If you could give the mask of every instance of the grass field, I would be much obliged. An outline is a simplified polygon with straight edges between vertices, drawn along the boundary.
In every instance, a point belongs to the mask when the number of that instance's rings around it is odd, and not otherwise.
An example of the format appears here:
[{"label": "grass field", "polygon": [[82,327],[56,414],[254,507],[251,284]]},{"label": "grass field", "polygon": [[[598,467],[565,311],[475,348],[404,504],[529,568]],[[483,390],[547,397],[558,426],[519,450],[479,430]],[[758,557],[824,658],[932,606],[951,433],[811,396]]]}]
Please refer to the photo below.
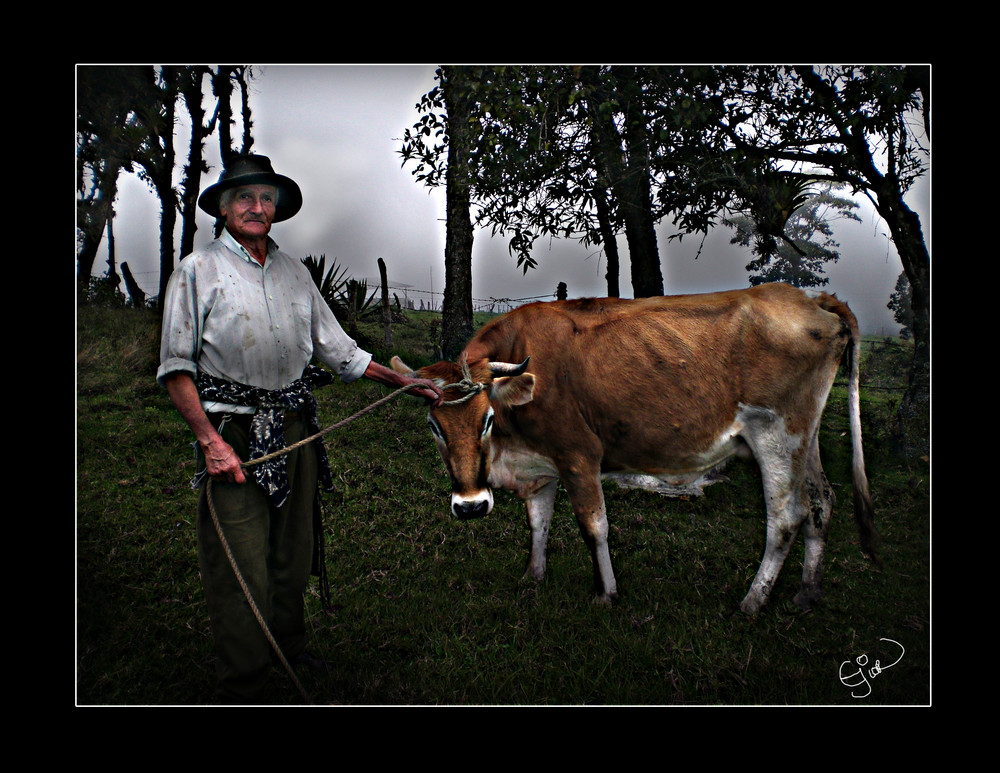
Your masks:
[{"label": "grass field", "polygon": [[[930,483],[927,459],[899,460],[889,454],[888,424],[899,391],[877,387],[898,387],[906,352],[881,345],[866,358],[863,397],[866,454],[885,566],[879,571],[859,552],[851,508],[846,390],[835,386],[825,415],[822,442],[824,466],[838,496],[826,564],[825,601],[808,614],[791,605],[801,566],[801,539],[794,545],[769,606],[752,619],[735,612],[757,569],[764,543],[764,511],[759,476],[749,464],[729,468],[730,483],[713,486],[699,499],[675,500],[606,485],[612,552],[622,598],[611,609],[591,605],[591,564],[564,494],[557,500],[546,580],[539,584],[522,580],[528,535],[522,503],[500,491],[490,517],[459,523],[448,513],[448,482],[418,402],[405,396],[326,439],[338,490],[325,498],[325,540],[334,607],[325,612],[313,587],[307,598],[312,651],[337,665],[330,675],[299,674],[312,703],[344,705],[927,705],[930,701]],[[80,307],[78,319],[76,704],[80,705],[201,705],[214,703],[213,648],[195,555],[192,436],[154,379],[158,356],[158,319],[150,312]],[[318,391],[321,426],[331,425],[389,392],[365,381]],[[416,314],[393,329],[394,349],[417,364],[432,358],[427,315]],[[306,702],[286,674],[275,669],[272,701],[280,706]],[[854,688],[858,657],[890,664],[903,647],[899,662]],[[382,340],[379,325],[363,326],[365,344]],[[373,347],[384,363],[390,352],[381,344]]]}]

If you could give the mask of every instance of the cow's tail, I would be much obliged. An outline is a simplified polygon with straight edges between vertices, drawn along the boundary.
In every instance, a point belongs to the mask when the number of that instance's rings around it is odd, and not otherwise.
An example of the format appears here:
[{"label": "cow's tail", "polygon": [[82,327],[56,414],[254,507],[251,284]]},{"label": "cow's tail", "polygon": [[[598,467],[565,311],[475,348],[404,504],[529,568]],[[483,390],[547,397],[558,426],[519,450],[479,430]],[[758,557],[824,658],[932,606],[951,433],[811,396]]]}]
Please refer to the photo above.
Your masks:
[{"label": "cow's tail", "polygon": [[845,357],[847,367],[849,414],[853,460],[852,464],[854,513],[862,549],[877,566],[882,564],[877,550],[881,539],[874,524],[874,510],[864,463],[860,409],[860,363],[861,341],[857,319],[848,306],[833,296],[825,295],[823,308],[837,314],[845,325],[849,334]]}]

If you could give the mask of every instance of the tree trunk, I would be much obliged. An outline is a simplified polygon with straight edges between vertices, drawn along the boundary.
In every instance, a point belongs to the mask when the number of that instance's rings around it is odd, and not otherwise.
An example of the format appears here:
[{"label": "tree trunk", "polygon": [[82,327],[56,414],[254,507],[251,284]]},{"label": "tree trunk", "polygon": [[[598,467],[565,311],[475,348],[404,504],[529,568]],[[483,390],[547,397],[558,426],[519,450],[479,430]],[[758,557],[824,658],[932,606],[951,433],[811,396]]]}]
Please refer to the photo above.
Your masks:
[{"label": "tree trunk", "polygon": [[[841,139],[845,144],[849,158],[870,191],[878,213],[886,222],[912,290],[911,303],[913,316],[914,352],[909,384],[897,410],[896,440],[900,451],[909,454],[929,450],[930,274],[930,260],[919,218],[905,203],[892,161],[884,175],[874,161],[872,150],[863,131],[854,132],[843,129]],[[839,101],[835,89],[809,67],[803,67],[798,72],[804,83],[826,102],[835,104]],[[909,71],[913,86],[921,89],[925,99],[929,97],[929,72],[921,67]],[[924,104],[925,127],[929,130],[929,103]],[[843,121],[846,116],[837,119]]]},{"label": "tree trunk", "polygon": [[646,115],[641,100],[641,88],[634,88],[633,97],[626,107],[624,134],[626,149],[626,175],[620,182],[618,194],[619,207],[623,209],[630,254],[633,291],[636,298],[663,295],[664,290],[653,215],[649,165],[649,147],[646,123]]},{"label": "tree trunk", "polygon": [[914,350],[909,383],[897,409],[897,423],[895,434],[897,450],[904,455],[927,453],[929,449],[930,334],[930,275],[929,256],[923,236],[919,218],[888,185],[889,191],[879,192],[877,210],[886,221],[912,291],[911,302],[913,321]]},{"label": "tree trunk", "polygon": [[182,226],[180,252],[181,258],[194,251],[194,240],[197,228],[197,202],[200,192],[201,176],[204,166],[203,156],[204,142],[212,127],[204,125],[205,112],[201,105],[203,75],[212,73],[205,66],[188,67],[189,72],[185,73],[181,92],[190,115],[192,128],[190,137],[188,161],[184,169],[184,178],[182,182],[181,211]]},{"label": "tree trunk", "polygon": [[122,262],[121,267],[122,273],[127,291],[132,301],[133,308],[145,308],[146,296],[139,286],[129,268],[127,262]]},{"label": "tree trunk", "polygon": [[899,452],[908,455],[927,452],[929,448],[930,316],[930,259],[919,218],[906,204],[896,179],[892,174],[882,175],[875,163],[870,149],[863,137],[852,136],[853,144],[848,143],[856,163],[869,184],[877,212],[886,222],[912,291],[911,306],[913,318],[914,352],[910,375],[910,381],[897,410],[896,442]]},{"label": "tree trunk", "polygon": [[254,142],[252,131],[253,122],[249,100],[249,91],[248,80],[251,76],[251,66],[238,66],[232,68],[234,76],[240,86],[241,104],[241,113],[243,126],[241,154],[251,153]]},{"label": "tree trunk", "polygon": [[443,91],[448,113],[448,127],[449,141],[446,186],[446,211],[445,280],[442,311],[441,347],[444,358],[452,359],[457,356],[473,333],[472,286],[472,260],[473,232],[470,215],[471,193],[468,168],[470,155],[468,82],[469,74],[466,67],[450,66],[443,68]]},{"label": "tree trunk", "polygon": [[[116,249],[113,225],[114,221],[114,217],[109,217],[107,221],[108,264],[108,277],[110,281],[113,278],[117,279],[116,262]],[[116,287],[119,282],[115,280]]]},{"label": "tree trunk", "polygon": [[233,90],[233,84],[230,76],[232,68],[220,66],[212,76],[213,93],[217,100],[217,115],[220,152],[223,168],[235,153],[232,140],[232,114],[231,97]]},{"label": "tree trunk", "polygon": [[165,297],[167,284],[174,267],[174,228],[176,224],[178,207],[177,197],[172,182],[172,176],[175,158],[173,130],[176,107],[177,92],[176,88],[177,76],[174,68],[164,67],[163,71],[164,91],[164,129],[161,134],[162,149],[157,156],[150,160],[147,169],[161,202],[160,259],[160,276],[158,296],[161,301]]},{"label": "tree trunk", "polygon": [[[232,131],[233,124],[231,98],[233,91],[233,84],[231,78],[232,68],[220,66],[212,77],[213,92],[217,100],[217,123],[219,135],[219,146],[223,170],[227,165],[229,161],[237,152],[233,146]],[[217,238],[221,233],[225,225],[224,218],[216,218],[213,228],[213,235]]]},{"label": "tree trunk", "polygon": [[649,178],[648,155],[643,112],[637,98],[634,104],[627,104],[622,108],[625,112],[625,133],[623,150],[623,138],[615,124],[609,96],[605,94],[598,81],[599,76],[591,71],[590,80],[597,85],[587,104],[593,127],[592,137],[596,140],[595,155],[600,165],[607,173],[610,188],[616,197],[619,213],[623,223],[629,248],[632,283],[634,298],[663,295],[663,284],[654,225]]},{"label": "tree trunk", "polygon": [[167,284],[174,267],[174,230],[177,219],[177,206],[174,189],[170,186],[159,185],[157,188],[161,201],[160,254],[161,266],[158,296],[161,300],[165,298]]},{"label": "tree trunk", "polygon": [[607,262],[606,279],[608,297],[620,297],[620,263],[616,235],[611,220],[610,208],[607,199],[607,190],[602,188],[595,192],[595,200],[602,241]]},{"label": "tree trunk", "polygon": [[121,166],[118,162],[109,159],[103,166],[96,196],[91,201],[83,201],[79,203],[80,214],[79,221],[82,233],[82,242],[78,260],[78,280],[84,288],[88,288],[93,272],[94,262],[109,218],[113,217],[113,202],[117,192],[117,180]]}]

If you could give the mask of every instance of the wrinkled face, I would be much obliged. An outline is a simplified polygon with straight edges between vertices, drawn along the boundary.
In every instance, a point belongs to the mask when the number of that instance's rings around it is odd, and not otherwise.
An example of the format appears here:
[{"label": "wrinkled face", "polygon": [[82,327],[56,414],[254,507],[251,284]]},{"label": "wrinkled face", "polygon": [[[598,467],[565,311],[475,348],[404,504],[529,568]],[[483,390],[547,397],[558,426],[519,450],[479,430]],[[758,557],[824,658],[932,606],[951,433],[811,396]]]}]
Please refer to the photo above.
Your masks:
[{"label": "wrinkled face", "polygon": [[[456,517],[463,519],[477,518],[488,514],[493,506],[493,495],[488,482],[494,438],[493,433],[498,413],[531,400],[535,376],[524,372],[528,360],[518,366],[504,363],[475,363],[466,374],[454,363],[438,363],[414,374],[397,358],[392,358],[392,367],[400,372],[436,380],[445,390],[445,404],[431,411],[428,416],[429,426],[452,482],[451,510]],[[476,385],[475,390],[463,389],[453,385],[460,383],[466,378]]]},{"label": "wrinkled face", "polygon": [[239,187],[227,192],[220,200],[220,214],[225,218],[227,229],[238,239],[253,241],[266,236],[269,232],[275,215],[277,194],[277,188],[269,185],[256,184]]}]

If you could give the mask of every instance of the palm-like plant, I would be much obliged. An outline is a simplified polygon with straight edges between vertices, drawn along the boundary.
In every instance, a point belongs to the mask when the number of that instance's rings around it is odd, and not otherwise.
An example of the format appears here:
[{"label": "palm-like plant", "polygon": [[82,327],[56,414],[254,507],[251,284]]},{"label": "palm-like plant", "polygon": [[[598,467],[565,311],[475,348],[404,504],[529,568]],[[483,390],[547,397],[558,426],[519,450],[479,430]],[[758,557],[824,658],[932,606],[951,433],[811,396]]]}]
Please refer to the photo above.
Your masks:
[{"label": "palm-like plant", "polygon": [[335,258],[328,272],[325,263],[325,255],[321,255],[318,259],[310,255],[301,260],[307,268],[322,296],[338,318],[342,319],[346,316],[347,308],[342,302],[349,279],[346,268],[338,265]]},{"label": "palm-like plant", "polygon": [[346,290],[341,297],[341,302],[346,306],[349,325],[349,332],[356,337],[357,331],[357,321],[366,312],[374,301],[377,289],[368,294],[366,280],[349,279],[346,283]]}]

